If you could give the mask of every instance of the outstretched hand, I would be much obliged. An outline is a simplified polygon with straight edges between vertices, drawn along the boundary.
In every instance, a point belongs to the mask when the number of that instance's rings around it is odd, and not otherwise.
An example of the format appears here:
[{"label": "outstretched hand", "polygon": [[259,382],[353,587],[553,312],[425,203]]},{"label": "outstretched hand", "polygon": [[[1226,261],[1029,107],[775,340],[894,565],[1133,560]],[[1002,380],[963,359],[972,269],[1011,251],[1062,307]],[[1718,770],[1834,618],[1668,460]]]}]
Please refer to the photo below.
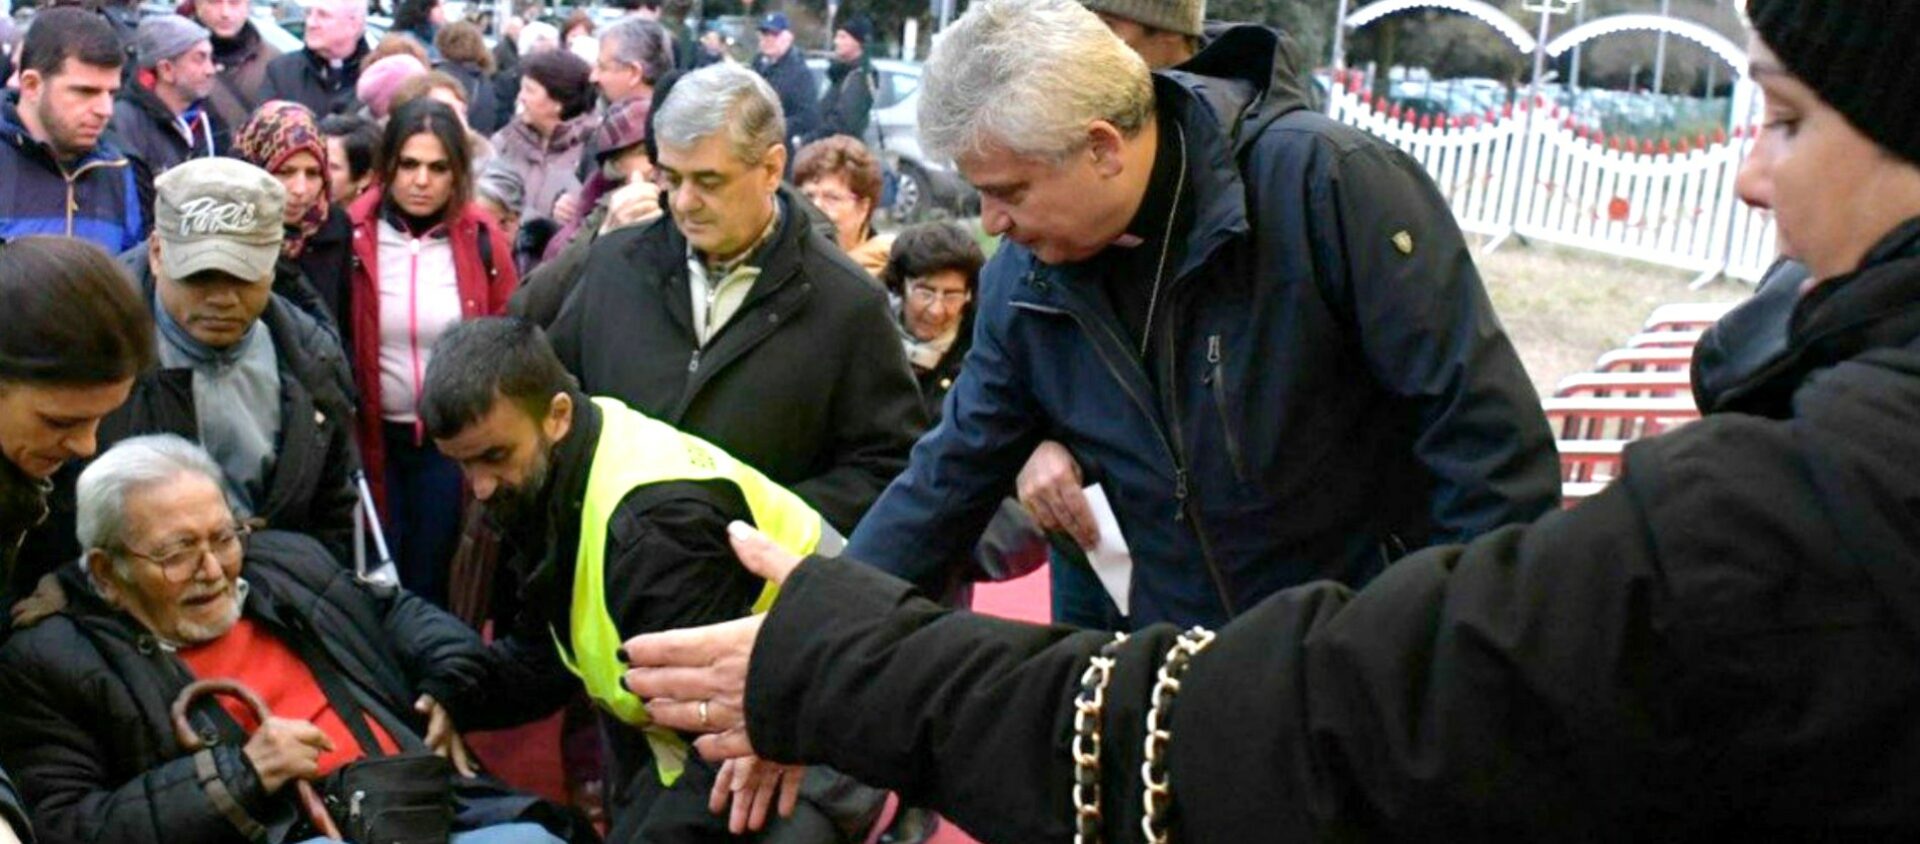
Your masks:
[{"label": "outstretched hand", "polygon": [[[622,677],[628,691],[644,699],[653,722],[675,730],[708,734],[695,741],[695,746],[706,759],[729,759],[753,755],[754,751],[747,734],[744,695],[750,657],[765,616],[757,615],[709,626],[641,635],[626,641],[621,651],[630,667]],[[733,548],[749,572],[781,585],[802,560],[743,522],[733,522],[728,529]]]}]

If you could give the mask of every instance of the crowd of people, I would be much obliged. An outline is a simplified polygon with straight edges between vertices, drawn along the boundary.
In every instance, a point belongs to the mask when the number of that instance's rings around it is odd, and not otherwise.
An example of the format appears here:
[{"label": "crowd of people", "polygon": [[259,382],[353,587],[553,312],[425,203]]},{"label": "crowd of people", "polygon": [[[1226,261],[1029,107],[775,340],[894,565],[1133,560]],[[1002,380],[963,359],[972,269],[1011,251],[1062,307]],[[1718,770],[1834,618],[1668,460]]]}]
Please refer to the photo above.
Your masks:
[{"label": "crowd of people", "polygon": [[[112,844],[161,841],[836,842],[925,837],[935,809],[988,841],[1257,840],[1332,837],[1684,837],[1729,826],[1914,828],[1914,583],[1910,482],[1920,157],[1909,116],[1920,82],[1895,59],[1920,22],[1903,4],[1748,0],[1769,121],[1742,173],[1742,197],[1776,213],[1792,258],[1706,341],[1696,375],[1705,421],[1627,452],[1627,480],[1563,514],[1553,434],[1450,211],[1420,164],[1381,140],[1323,116],[1293,39],[1269,26],[1208,24],[1197,0],[980,0],[943,35],[924,68],[919,134],[980,192],[982,238],[960,222],[883,226],[884,162],[863,140],[874,98],[867,20],[841,19],[821,92],[783,11],[758,18],[759,58],[735,62],[721,37],[677,38],[653,0],[628,0],[618,21],[509,19],[494,45],[436,0],[403,0],[377,44],[358,0],[310,0],[300,50],[280,55],[261,39],[244,0],[195,0],[139,19],[77,3],[43,8],[8,46],[18,80],[0,112],[0,503],[0,840]],[[536,754],[567,774],[565,801],[510,786],[464,738],[561,717],[563,741]],[[970,615],[971,583],[1023,575],[1050,561],[1054,628]]]}]

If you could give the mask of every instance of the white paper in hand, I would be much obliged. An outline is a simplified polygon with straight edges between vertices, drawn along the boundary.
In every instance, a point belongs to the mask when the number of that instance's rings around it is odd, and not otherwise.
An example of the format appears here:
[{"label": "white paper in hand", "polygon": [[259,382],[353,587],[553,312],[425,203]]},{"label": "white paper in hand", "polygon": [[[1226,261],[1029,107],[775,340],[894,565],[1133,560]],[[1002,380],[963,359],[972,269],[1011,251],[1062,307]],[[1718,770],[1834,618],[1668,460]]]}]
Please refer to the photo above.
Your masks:
[{"label": "white paper in hand", "polygon": [[1111,505],[1100,484],[1085,488],[1084,492],[1099,532],[1099,542],[1088,554],[1089,562],[1105,588],[1123,615],[1130,615],[1129,601],[1131,577],[1133,566],[1130,551]]}]

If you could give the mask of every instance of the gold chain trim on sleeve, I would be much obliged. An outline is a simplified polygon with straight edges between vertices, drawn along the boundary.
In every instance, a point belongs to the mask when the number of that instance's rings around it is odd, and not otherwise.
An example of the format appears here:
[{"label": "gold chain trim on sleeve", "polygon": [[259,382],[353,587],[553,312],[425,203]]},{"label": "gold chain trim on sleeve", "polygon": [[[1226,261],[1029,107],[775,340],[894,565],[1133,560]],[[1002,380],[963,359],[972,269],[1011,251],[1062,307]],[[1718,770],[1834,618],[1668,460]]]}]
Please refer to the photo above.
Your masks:
[{"label": "gold chain trim on sleeve", "polygon": [[1214,632],[1195,627],[1179,635],[1160,668],[1151,697],[1151,706],[1147,714],[1141,774],[1144,787],[1142,827],[1146,840],[1154,844],[1164,844],[1168,841],[1167,814],[1173,801],[1166,763],[1166,749],[1171,739],[1170,728],[1173,702],[1181,686],[1181,679],[1194,658],[1215,640]]},{"label": "gold chain trim on sleeve", "polygon": [[1106,692],[1116,660],[1117,649],[1128,639],[1126,633],[1116,633],[1114,640],[1108,643],[1092,658],[1081,678],[1079,692],[1075,700],[1075,733],[1070,750],[1075,766],[1073,793],[1075,813],[1075,844],[1097,844],[1101,841],[1102,819],[1100,786],[1101,724]]}]

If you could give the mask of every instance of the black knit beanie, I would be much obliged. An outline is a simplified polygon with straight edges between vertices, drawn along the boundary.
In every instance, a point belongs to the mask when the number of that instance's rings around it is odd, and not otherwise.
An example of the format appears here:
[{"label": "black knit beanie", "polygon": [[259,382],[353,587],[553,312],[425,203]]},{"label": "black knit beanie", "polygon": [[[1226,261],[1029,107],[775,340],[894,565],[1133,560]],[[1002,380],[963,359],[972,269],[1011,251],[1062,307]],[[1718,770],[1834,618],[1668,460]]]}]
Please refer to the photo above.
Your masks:
[{"label": "black knit beanie", "polygon": [[1920,3],[1915,0],[1747,0],[1747,12],[1758,35],[1791,72],[1876,143],[1913,163],[1920,164],[1920,66],[1914,54],[1920,47]]}]

